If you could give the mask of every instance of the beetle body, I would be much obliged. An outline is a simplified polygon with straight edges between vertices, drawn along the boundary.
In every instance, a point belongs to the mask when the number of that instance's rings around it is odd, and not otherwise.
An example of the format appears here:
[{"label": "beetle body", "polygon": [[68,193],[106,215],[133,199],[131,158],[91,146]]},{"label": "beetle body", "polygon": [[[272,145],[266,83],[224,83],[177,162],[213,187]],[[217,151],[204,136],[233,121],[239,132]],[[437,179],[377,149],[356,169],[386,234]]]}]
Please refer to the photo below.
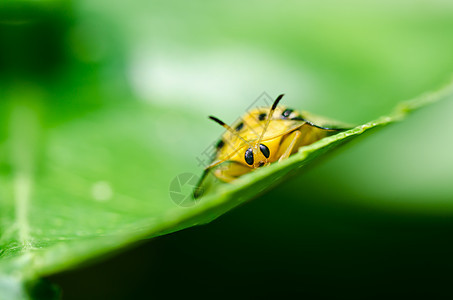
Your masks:
[{"label": "beetle body", "polygon": [[[215,117],[209,117],[227,129],[216,145],[216,152],[210,165],[207,166],[196,191],[201,191],[201,187],[206,176],[211,172],[215,177],[224,182],[230,182],[247,173],[275,162],[282,161],[298,151],[300,147],[310,144],[344,129],[322,127],[314,124],[305,118],[303,113],[283,106],[277,106],[283,95],[280,95],[275,101],[272,107],[264,109],[255,109],[248,112],[230,127]],[[199,197],[200,193],[194,192],[195,197]]]}]

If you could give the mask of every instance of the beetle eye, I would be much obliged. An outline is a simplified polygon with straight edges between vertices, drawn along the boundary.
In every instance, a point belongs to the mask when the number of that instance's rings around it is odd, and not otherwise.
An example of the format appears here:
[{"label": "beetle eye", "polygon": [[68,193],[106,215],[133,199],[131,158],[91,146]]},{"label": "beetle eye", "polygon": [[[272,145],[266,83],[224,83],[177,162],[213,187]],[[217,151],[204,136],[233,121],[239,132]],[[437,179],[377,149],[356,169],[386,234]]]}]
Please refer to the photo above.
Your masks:
[{"label": "beetle eye", "polygon": [[270,151],[268,147],[263,144],[260,144],[260,150],[265,157],[268,158],[269,158],[270,154]]},{"label": "beetle eye", "polygon": [[245,160],[248,165],[253,165],[254,162],[253,151],[251,148],[248,148],[245,153]]}]

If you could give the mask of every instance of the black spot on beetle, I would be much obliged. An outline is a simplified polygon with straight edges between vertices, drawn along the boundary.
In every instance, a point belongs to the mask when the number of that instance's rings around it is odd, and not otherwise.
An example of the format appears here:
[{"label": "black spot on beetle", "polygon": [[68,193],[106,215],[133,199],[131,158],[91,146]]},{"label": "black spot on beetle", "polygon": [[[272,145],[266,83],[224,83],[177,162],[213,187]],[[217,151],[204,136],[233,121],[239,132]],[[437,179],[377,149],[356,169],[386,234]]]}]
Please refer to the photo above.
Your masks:
[{"label": "black spot on beetle", "polygon": [[240,131],[244,126],[244,123],[242,122],[240,122],[235,128],[236,131]]},{"label": "black spot on beetle", "polygon": [[216,145],[217,150],[220,150],[224,145],[225,144],[223,140],[219,140]]},{"label": "black spot on beetle", "polygon": [[260,113],[258,117],[258,118],[260,121],[264,121],[266,118],[267,114],[265,113]]}]

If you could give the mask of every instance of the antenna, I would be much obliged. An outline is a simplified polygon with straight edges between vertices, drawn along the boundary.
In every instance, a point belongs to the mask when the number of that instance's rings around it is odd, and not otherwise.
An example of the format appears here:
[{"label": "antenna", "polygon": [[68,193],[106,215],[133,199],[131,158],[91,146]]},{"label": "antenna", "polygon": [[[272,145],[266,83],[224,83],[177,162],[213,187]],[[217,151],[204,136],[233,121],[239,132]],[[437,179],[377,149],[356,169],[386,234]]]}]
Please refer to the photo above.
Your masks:
[{"label": "antenna", "polygon": [[219,119],[213,116],[209,116],[209,120],[210,119],[214,121],[226,129],[231,133],[240,139],[245,143],[251,147],[251,144],[243,138],[232,128]]},{"label": "antenna", "polygon": [[285,94],[280,94],[276,99],[273,104],[268,114],[264,128],[258,141],[258,145],[260,145],[266,131],[272,118],[272,116],[278,104],[284,95]]}]

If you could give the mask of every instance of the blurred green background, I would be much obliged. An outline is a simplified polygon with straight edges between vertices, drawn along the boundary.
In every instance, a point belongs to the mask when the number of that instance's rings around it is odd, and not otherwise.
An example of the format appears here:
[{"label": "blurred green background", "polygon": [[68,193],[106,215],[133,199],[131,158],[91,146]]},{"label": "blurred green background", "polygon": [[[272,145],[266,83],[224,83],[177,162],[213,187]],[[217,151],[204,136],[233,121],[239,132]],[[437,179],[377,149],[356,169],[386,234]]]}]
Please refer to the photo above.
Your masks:
[{"label": "blurred green background", "polygon": [[[11,102],[23,102],[35,112],[40,127],[51,130],[63,128],[63,140],[95,142],[99,133],[90,127],[92,113],[101,114],[119,132],[130,130],[151,138],[146,142],[153,150],[149,154],[159,165],[143,164],[148,172],[137,172],[137,187],[149,181],[154,196],[168,201],[167,184],[172,177],[183,171],[202,172],[195,159],[222,131],[205,117],[210,113],[232,123],[263,91],[273,96],[285,92],[284,104],[350,123],[361,124],[387,113],[399,102],[438,88],[451,80],[453,67],[453,4],[447,1],[238,1],[152,1],[135,0],[126,2],[96,1],[20,1],[0,4],[0,95],[1,139],[8,135]],[[64,299],[106,299],[187,297],[192,296],[255,298],[286,295],[333,297],[357,294],[366,297],[393,295],[450,293],[453,245],[450,238],[453,227],[453,119],[453,101],[444,101],[417,112],[407,120],[363,137],[294,178],[206,226],[196,227],[155,239],[95,265],[55,275],[48,278],[62,287]],[[140,165],[140,157],[126,151],[113,133],[108,137],[124,157],[112,170],[92,170],[111,174],[110,180],[133,190],[125,176],[135,173],[135,169],[122,173],[122,166]],[[59,158],[69,174],[79,166],[61,154]],[[103,159],[103,153],[80,154],[87,164]],[[0,171],[9,173],[11,166],[0,161]],[[131,102],[143,108],[143,115],[131,108]],[[143,211],[132,202],[129,208],[138,212]],[[67,176],[64,184],[77,187]]]}]

